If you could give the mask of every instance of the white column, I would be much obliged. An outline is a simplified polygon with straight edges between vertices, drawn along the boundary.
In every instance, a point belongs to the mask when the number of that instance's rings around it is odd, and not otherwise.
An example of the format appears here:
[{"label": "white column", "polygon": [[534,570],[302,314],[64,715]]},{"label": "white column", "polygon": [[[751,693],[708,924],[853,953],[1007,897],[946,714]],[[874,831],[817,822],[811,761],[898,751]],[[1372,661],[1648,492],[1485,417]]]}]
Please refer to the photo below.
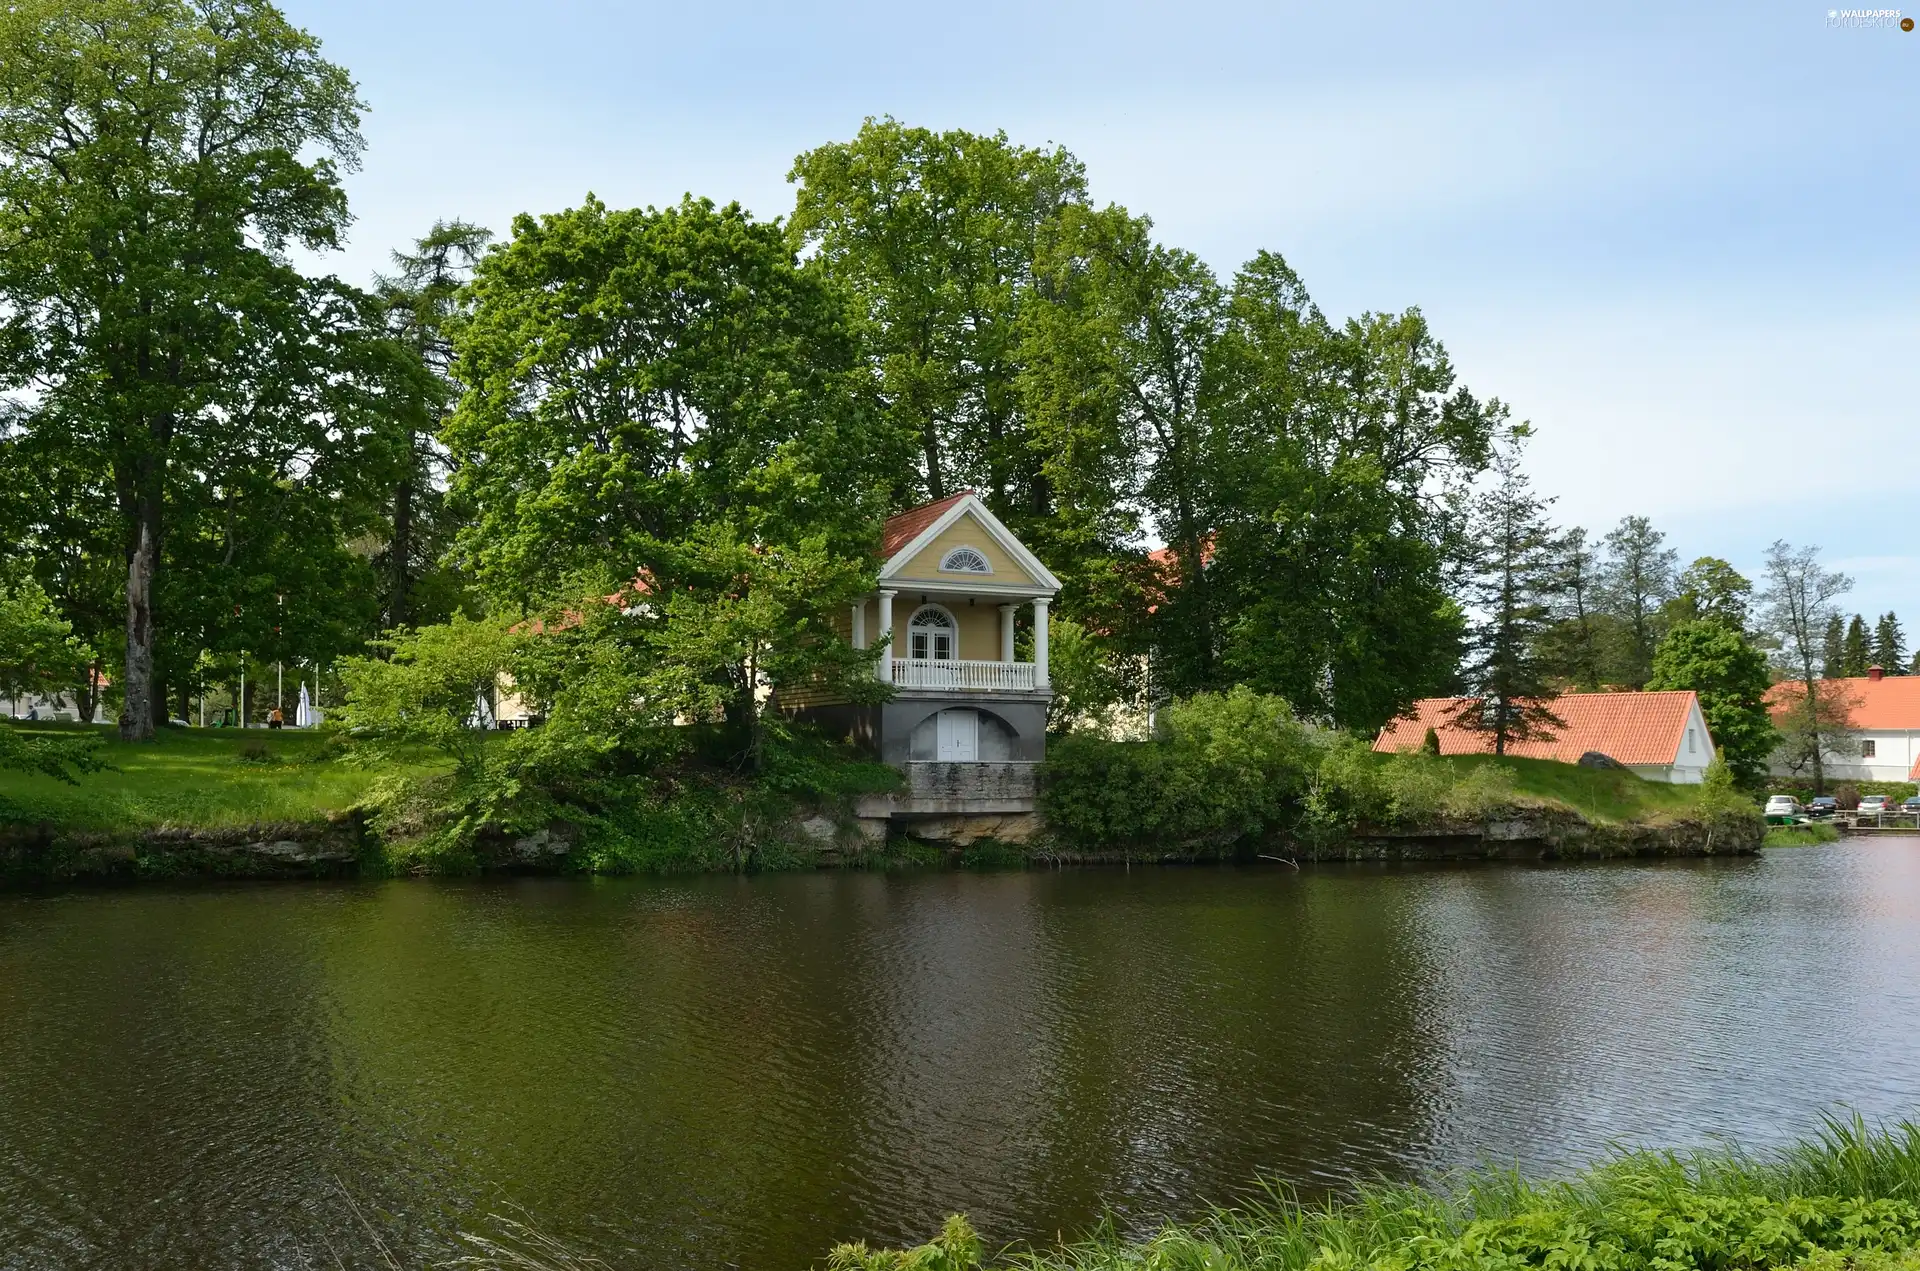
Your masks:
[{"label": "white column", "polygon": [[879,660],[877,671],[879,680],[891,683],[893,675],[893,659],[892,638],[893,626],[892,603],[897,592],[883,589],[878,592],[879,608],[878,613],[879,639],[884,648],[883,657]]},{"label": "white column", "polygon": [[856,649],[865,649],[867,645],[865,626],[865,602],[863,598],[851,606],[851,642]]},{"label": "white column", "polygon": [[1034,659],[1036,686],[1042,688],[1050,687],[1048,668],[1048,610],[1049,598],[1039,597],[1034,599]]},{"label": "white column", "polygon": [[1015,613],[1017,606],[1013,604],[1004,604],[999,607],[1001,617],[1000,642],[1000,660],[1004,662],[1013,662],[1015,658]]}]

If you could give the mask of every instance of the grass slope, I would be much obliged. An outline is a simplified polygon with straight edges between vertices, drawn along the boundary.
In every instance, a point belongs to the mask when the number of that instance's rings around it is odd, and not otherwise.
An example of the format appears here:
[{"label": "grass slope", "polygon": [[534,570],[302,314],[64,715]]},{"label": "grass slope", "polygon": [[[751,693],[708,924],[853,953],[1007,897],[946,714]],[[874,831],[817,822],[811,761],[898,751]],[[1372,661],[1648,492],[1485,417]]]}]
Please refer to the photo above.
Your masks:
[{"label": "grass slope", "polygon": [[1648,781],[1626,770],[1590,768],[1549,760],[1475,755],[1447,757],[1441,761],[1459,770],[1497,762],[1515,773],[1515,792],[1525,801],[1562,804],[1580,812],[1592,821],[1617,823],[1650,820],[1665,816],[1685,815],[1699,805],[1700,787]]},{"label": "grass slope", "polygon": [[[309,822],[352,807],[381,774],[338,763],[322,735],[292,731],[163,729],[153,744],[122,743],[110,726],[90,729],[109,739],[104,754],[114,770],[81,778],[72,786],[43,776],[0,771],[0,821],[51,823],[63,829],[121,831],[165,827],[216,828],[266,822]],[[72,734],[83,726],[44,724],[0,724],[32,732]]]},{"label": "grass slope", "polygon": [[1533,1182],[1510,1172],[1481,1171],[1437,1189],[1387,1184],[1361,1185],[1351,1199],[1308,1206],[1276,1187],[1254,1202],[1165,1228],[1145,1240],[1128,1240],[1106,1226],[1084,1239],[1037,1251],[988,1253],[962,1217],[951,1218],[938,1239],[913,1251],[889,1251],[844,1244],[827,1257],[829,1271],[968,1271],[986,1265],[1041,1271],[1547,1271],[1755,1271],[1786,1266],[1818,1271],[1920,1271],[1920,1127],[1904,1122],[1889,1131],[1872,1131],[1858,1122],[1830,1121],[1821,1136],[1764,1156],[1729,1149],[1692,1153],[1628,1152],[1561,1182]]}]

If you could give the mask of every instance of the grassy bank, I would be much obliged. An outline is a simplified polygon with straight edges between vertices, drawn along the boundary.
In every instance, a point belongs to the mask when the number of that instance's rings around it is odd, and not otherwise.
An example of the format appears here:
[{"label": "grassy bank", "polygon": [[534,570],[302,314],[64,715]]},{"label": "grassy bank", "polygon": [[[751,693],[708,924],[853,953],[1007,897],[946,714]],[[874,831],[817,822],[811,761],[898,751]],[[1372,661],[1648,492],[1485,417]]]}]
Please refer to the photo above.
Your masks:
[{"label": "grassy bank", "polygon": [[1555,761],[1507,757],[1497,760],[1492,756],[1452,756],[1437,761],[1459,772],[1496,763],[1504,766],[1513,773],[1513,791],[1517,801],[1570,808],[1599,823],[1621,823],[1688,814],[1699,806],[1702,788],[1696,785],[1678,785],[1645,780],[1630,771],[1581,767]]},{"label": "grassy bank", "polygon": [[1774,826],[1768,829],[1763,845],[1767,847],[1787,847],[1812,846],[1836,842],[1842,835],[1834,825],[1815,822],[1806,825]]},{"label": "grassy bank", "polygon": [[[215,829],[265,823],[317,821],[356,805],[381,774],[341,763],[338,752],[323,735],[286,730],[163,729],[153,743],[123,744],[110,726],[90,729],[108,740],[102,755],[112,768],[70,785],[45,776],[0,771],[0,816],[13,822],[48,823],[66,830],[118,832],[174,827]],[[82,725],[14,725],[26,732],[71,735]]]},{"label": "grassy bank", "polygon": [[1769,1154],[1724,1151],[1626,1154],[1560,1182],[1536,1182],[1503,1171],[1473,1174],[1441,1188],[1369,1184],[1347,1200],[1309,1206],[1274,1188],[1258,1201],[1215,1211],[1195,1222],[1168,1226],[1145,1240],[1128,1240],[1109,1230],[1043,1250],[988,1252],[963,1218],[951,1218],[939,1239],[911,1251],[870,1250],[859,1244],[840,1246],[826,1260],[831,1271],[967,1271],[981,1267],[1020,1267],[1032,1271],[1521,1271],[1729,1271],[1802,1266],[1812,1271],[1920,1271],[1920,1127],[1907,1122],[1878,1133],[1856,1123],[1830,1122],[1821,1136]]}]

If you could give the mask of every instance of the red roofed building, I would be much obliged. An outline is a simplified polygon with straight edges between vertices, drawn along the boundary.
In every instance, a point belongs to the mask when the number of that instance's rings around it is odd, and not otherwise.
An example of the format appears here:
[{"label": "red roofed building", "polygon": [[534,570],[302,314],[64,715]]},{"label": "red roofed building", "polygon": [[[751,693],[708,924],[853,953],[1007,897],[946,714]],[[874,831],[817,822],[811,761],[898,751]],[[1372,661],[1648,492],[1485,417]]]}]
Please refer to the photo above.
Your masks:
[{"label": "red roofed building", "polygon": [[[1552,738],[1510,743],[1506,752],[1512,756],[1575,763],[1588,753],[1604,754],[1648,780],[1685,784],[1701,782],[1715,749],[1694,691],[1654,692],[1569,693],[1552,700],[1551,709],[1563,723]],[[1374,750],[1389,753],[1420,748],[1430,727],[1436,732],[1442,755],[1492,753],[1492,738],[1449,723],[1462,704],[1473,699],[1435,698],[1415,702],[1411,716],[1389,721],[1376,739]]]},{"label": "red roofed building", "polygon": [[[1860,753],[1846,756],[1823,755],[1825,775],[1838,780],[1920,781],[1920,676],[1905,675],[1887,676],[1876,666],[1864,677],[1833,678],[1819,682],[1824,686],[1838,686],[1850,701],[1849,712],[1854,726],[1851,735]],[[1767,697],[1777,722],[1799,698],[1801,686],[1797,680],[1776,684]],[[1775,774],[1786,775],[1788,771],[1776,762]]]}]

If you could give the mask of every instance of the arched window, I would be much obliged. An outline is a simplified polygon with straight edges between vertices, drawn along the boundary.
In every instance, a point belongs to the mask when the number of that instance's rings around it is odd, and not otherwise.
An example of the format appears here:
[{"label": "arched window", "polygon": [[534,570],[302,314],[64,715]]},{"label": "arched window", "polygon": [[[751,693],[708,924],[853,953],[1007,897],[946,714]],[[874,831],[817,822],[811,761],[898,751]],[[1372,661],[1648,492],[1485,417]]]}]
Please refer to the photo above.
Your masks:
[{"label": "arched window", "polygon": [[939,566],[941,571],[983,574],[992,574],[991,565],[981,552],[972,547],[960,546],[949,551],[942,560]]},{"label": "arched window", "polygon": [[957,637],[957,625],[952,615],[941,606],[927,604],[913,614],[908,627],[908,655],[910,659],[949,661],[956,659]]}]

